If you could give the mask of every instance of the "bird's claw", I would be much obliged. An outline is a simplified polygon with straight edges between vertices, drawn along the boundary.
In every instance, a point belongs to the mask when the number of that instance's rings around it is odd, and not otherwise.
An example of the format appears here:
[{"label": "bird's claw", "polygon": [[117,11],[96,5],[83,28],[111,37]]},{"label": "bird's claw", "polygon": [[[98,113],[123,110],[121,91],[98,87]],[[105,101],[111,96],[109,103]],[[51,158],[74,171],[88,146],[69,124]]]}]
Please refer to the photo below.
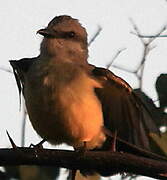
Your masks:
[{"label": "bird's claw", "polygon": [[[87,144],[86,143],[88,142],[84,141],[83,144],[83,146],[75,148],[74,149],[76,153],[79,153],[79,155],[84,155],[84,154],[87,150]],[[70,170],[69,174],[69,178],[67,179],[71,180],[75,180],[77,170],[75,169],[71,170]]]},{"label": "bird's claw", "polygon": [[117,131],[115,131],[113,135],[112,145],[111,146],[111,150],[112,152],[116,152],[116,141],[117,135]]},{"label": "bird's claw", "polygon": [[68,180],[75,180],[77,170],[75,169],[71,170],[69,172]]},{"label": "bird's claw", "polygon": [[116,152],[116,147],[117,135],[117,131],[116,131],[113,133],[109,130],[107,128],[103,127],[103,130],[106,135],[112,138],[112,142],[110,150],[113,152]]},{"label": "bird's claw", "polygon": [[46,140],[44,138],[43,140],[38,143],[39,144],[33,145],[35,144],[29,144],[31,145],[28,147],[36,149],[40,150],[38,149],[43,149],[43,145],[42,145]]}]

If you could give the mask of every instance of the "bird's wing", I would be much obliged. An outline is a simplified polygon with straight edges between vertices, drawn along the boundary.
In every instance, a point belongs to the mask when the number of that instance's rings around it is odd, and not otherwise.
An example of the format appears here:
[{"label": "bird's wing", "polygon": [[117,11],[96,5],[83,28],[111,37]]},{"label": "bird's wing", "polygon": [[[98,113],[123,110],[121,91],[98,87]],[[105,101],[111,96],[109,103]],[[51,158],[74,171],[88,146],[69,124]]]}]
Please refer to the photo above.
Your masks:
[{"label": "bird's wing", "polygon": [[13,69],[13,71],[16,81],[19,93],[20,103],[21,105],[21,91],[24,95],[24,82],[25,82],[24,78],[24,74],[28,71],[30,67],[34,62],[34,60],[37,58],[23,58],[25,59],[17,60],[11,60],[9,61]]},{"label": "bird's wing", "polygon": [[[149,132],[160,133],[154,122],[149,111],[146,108],[140,99],[133,91],[129,84],[119,77],[115,75],[110,71],[106,69],[102,68],[94,67],[92,71],[93,76],[102,83],[103,87],[104,88],[94,89],[102,105],[104,120],[104,126],[112,132],[117,132],[118,137],[130,143],[134,144],[138,146],[146,149],[150,149],[149,136]],[[107,149],[107,145],[103,147]]]}]

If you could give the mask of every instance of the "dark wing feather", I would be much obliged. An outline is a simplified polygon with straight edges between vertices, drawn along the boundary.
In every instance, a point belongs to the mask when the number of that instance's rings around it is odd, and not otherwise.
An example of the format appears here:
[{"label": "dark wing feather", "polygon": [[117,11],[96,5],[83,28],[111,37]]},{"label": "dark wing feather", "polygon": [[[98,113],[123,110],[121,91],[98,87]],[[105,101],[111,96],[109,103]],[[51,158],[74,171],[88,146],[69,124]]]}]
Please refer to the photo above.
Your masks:
[{"label": "dark wing feather", "polygon": [[[118,77],[108,70],[107,69],[94,67],[92,71],[94,77],[100,81],[103,85],[103,88],[96,89],[95,91],[102,105],[104,118],[104,126],[112,132],[116,131],[119,137],[124,140],[128,142],[136,145],[142,148],[150,149],[149,138],[149,132],[159,133],[158,129],[155,125],[153,120],[148,110],[144,106],[144,105],[140,99],[133,91],[129,84],[119,77]],[[104,149],[106,149],[108,145],[104,145]]]},{"label": "dark wing feather", "polygon": [[30,67],[34,62],[34,60],[37,58],[25,58],[23,59],[15,61],[17,60],[11,60],[9,61],[13,69],[13,71],[16,81],[19,93],[20,104],[21,106],[21,91],[24,95],[24,74],[28,71]]}]

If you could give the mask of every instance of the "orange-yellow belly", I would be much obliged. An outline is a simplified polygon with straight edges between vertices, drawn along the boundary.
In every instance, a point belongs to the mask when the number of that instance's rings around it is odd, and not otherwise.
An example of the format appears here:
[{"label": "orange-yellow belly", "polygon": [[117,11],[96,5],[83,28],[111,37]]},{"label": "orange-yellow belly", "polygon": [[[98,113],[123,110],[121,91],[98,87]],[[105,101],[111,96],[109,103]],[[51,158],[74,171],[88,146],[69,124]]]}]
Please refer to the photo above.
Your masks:
[{"label": "orange-yellow belly", "polygon": [[49,77],[45,76],[42,80],[43,84],[39,81],[34,83],[38,83],[39,88],[37,89],[33,88],[28,82],[25,91],[25,96],[26,104],[29,116],[32,124],[34,128],[40,136],[46,139],[50,142],[54,144],[66,143],[75,147],[83,146],[83,142],[87,142],[87,148],[90,149],[101,146],[101,145],[105,139],[102,128],[103,128],[103,118],[101,105],[99,101],[94,92],[94,88],[101,88],[100,84],[86,75],[85,73],[81,73],[80,76],[73,81],[66,85],[59,88],[53,88],[53,82],[50,82]]}]

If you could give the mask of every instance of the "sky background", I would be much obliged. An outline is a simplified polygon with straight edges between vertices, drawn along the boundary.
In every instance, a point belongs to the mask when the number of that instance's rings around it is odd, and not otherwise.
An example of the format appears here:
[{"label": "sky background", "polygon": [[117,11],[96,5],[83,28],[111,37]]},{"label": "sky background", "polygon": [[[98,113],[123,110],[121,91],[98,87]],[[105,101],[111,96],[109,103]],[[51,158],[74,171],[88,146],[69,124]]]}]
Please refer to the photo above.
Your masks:
[{"label": "sky background", "polygon": [[[139,28],[142,34],[147,35],[155,35],[163,26],[167,25],[167,1],[163,0],[94,0],[86,0],[82,1],[76,0],[52,0],[48,1],[44,0],[30,0],[26,1],[18,0],[7,0],[1,2],[0,11],[0,67],[10,69],[9,60],[15,60],[26,57],[33,57],[39,55],[39,46],[42,38],[40,35],[36,35],[37,30],[45,27],[52,18],[59,15],[69,15],[80,20],[81,24],[87,29],[88,37],[91,38],[96,31],[99,24],[102,28],[101,33],[89,48],[89,62],[98,66],[105,67],[112,59],[119,49],[126,48],[114,62],[114,64],[130,69],[134,69],[138,64],[140,62],[143,50],[142,45],[139,38],[129,32],[133,31],[133,27],[128,18],[132,18],[135,23]],[[2,70],[0,70],[0,134],[0,147],[9,147],[10,145],[5,132],[7,129],[17,145],[20,145],[21,125],[22,114],[19,110],[19,102],[18,93],[13,75]],[[153,100],[157,100],[157,95],[154,86],[157,76],[161,73],[167,73],[167,38],[158,38],[153,43],[156,47],[150,53],[146,62],[144,74],[143,89]],[[122,77],[134,88],[138,87],[138,81],[134,75],[111,67],[110,70]],[[32,128],[29,121],[27,121],[26,136],[26,145],[33,143],[37,143],[40,139]],[[167,29],[166,31],[162,34],[167,34]]]}]

